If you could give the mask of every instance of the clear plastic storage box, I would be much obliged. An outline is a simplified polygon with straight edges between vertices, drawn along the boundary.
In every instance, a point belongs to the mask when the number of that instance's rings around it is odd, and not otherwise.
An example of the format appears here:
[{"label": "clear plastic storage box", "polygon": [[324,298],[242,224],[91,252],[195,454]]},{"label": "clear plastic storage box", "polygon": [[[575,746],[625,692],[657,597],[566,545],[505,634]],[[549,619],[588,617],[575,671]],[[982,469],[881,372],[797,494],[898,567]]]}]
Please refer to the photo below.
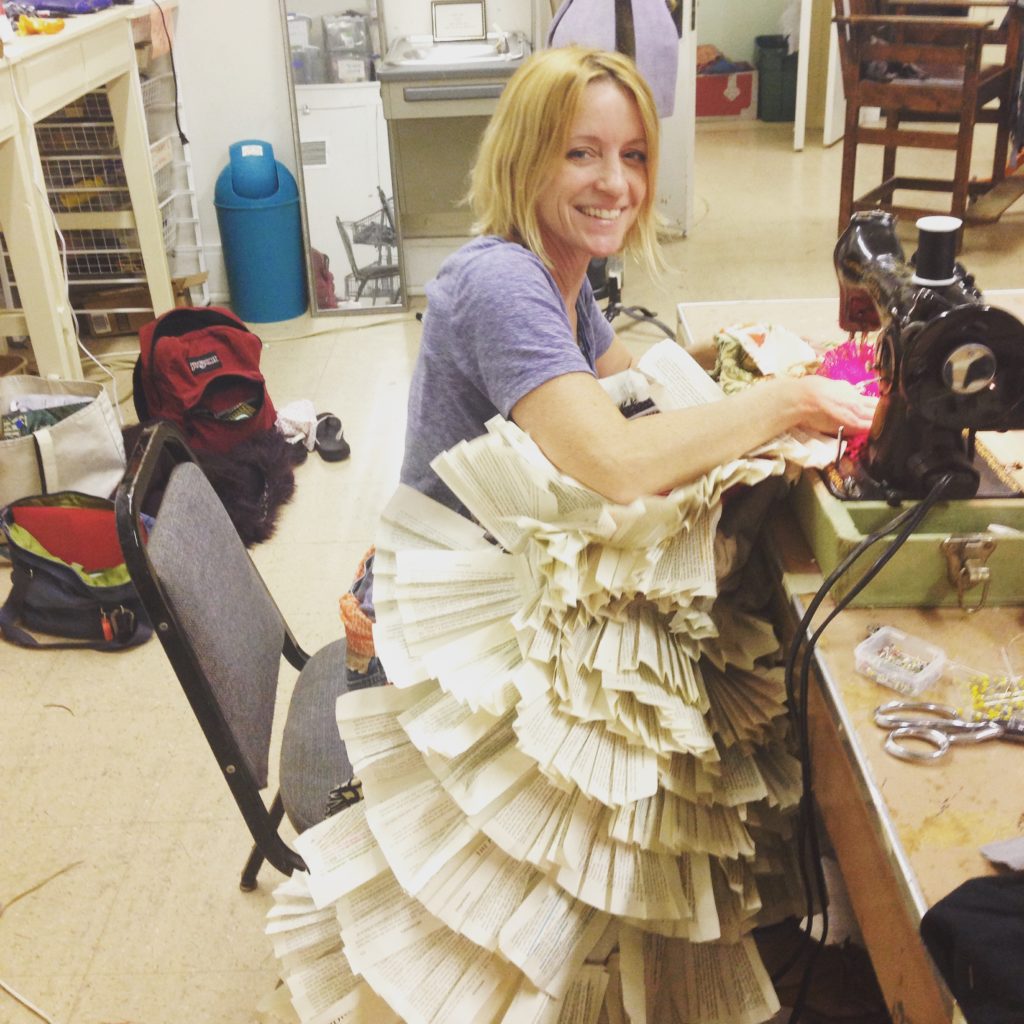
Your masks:
[{"label": "clear plastic storage box", "polygon": [[367,15],[354,12],[324,15],[322,21],[325,48],[329,51],[354,51],[368,56],[372,54],[370,35],[369,19]]},{"label": "clear plastic storage box", "polygon": [[881,684],[908,696],[917,696],[935,684],[942,675],[946,662],[945,652],[935,645],[893,627],[886,626],[879,629],[855,648],[855,662],[857,671]]}]

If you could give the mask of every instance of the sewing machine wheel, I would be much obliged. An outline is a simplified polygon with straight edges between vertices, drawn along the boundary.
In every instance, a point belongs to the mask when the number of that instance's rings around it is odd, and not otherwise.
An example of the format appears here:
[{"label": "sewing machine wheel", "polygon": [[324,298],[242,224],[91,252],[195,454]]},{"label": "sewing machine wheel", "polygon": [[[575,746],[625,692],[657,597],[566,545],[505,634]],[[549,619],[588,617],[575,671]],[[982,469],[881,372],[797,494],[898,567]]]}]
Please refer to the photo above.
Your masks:
[{"label": "sewing machine wheel", "polygon": [[903,337],[905,357],[899,373],[902,393],[915,413],[933,424],[959,429],[996,430],[1010,428],[1024,408],[1024,340],[1020,322],[1006,311],[988,306],[971,305],[956,307],[928,322],[910,339]]}]

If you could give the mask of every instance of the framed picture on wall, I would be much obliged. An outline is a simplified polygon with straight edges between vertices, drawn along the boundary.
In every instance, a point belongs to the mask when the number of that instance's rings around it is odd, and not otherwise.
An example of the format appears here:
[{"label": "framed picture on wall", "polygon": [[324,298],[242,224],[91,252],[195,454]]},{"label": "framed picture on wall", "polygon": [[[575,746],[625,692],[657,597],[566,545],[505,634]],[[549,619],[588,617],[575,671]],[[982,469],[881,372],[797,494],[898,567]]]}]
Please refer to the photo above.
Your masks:
[{"label": "framed picture on wall", "polygon": [[431,5],[433,37],[434,42],[473,41],[486,39],[486,17],[484,0],[433,0]]}]

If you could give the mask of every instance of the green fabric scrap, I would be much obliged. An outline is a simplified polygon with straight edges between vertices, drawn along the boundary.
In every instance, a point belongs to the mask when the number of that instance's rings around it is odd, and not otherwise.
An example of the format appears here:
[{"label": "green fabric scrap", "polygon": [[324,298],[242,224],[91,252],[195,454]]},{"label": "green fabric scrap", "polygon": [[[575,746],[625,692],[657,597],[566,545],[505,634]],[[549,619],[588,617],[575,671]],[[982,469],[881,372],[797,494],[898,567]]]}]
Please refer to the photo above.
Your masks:
[{"label": "green fabric scrap", "polygon": [[39,430],[51,427],[87,406],[89,401],[41,409],[8,413],[2,416],[2,438],[7,440],[30,435]]},{"label": "green fabric scrap", "polygon": [[717,350],[716,363],[710,375],[717,381],[726,395],[744,390],[762,376],[751,358],[738,340],[726,331],[719,331],[713,339]]}]

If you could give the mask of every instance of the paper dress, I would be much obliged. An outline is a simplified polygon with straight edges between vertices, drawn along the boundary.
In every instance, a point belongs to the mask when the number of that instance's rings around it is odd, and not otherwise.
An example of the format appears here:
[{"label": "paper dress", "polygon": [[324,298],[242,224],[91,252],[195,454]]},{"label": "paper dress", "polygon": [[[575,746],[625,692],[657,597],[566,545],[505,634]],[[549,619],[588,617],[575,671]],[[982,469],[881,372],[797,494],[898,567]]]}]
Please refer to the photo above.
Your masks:
[{"label": "paper dress", "polygon": [[[505,420],[494,419],[486,434],[440,455],[433,467],[477,519],[475,524],[409,488],[401,488],[381,518],[375,563],[376,648],[393,685],[351,693],[339,699],[338,723],[366,799],[299,837],[296,844],[311,870],[280,885],[267,925],[298,1015],[306,1023],[407,1021],[411,1024],[615,1024],[756,1024],[780,1008],[749,931],[804,910],[792,832],[801,774],[791,750],[781,677],[764,663],[778,648],[772,628],[718,595],[718,579],[729,550],[715,534],[725,493],[788,473],[785,442],[724,466],[667,495],[615,506],[557,471],[527,436]],[[651,350],[634,373],[612,387],[649,388],[661,409],[721,397],[702,374],[691,374],[678,347],[667,341]]]}]

